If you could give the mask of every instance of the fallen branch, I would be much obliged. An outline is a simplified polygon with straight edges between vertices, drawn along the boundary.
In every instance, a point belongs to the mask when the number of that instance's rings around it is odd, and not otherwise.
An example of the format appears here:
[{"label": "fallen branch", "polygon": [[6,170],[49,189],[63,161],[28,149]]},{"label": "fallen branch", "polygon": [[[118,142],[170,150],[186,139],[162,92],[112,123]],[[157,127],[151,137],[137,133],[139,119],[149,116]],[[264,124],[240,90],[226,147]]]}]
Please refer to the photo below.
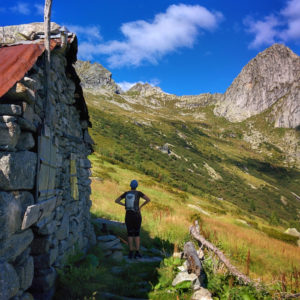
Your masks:
[{"label": "fallen branch", "polygon": [[295,294],[281,293],[280,294],[280,299],[299,299],[300,297],[300,293]]},{"label": "fallen branch", "polygon": [[199,277],[202,270],[202,266],[197,253],[192,242],[187,242],[184,246],[184,254],[187,259],[188,268],[188,273],[195,273]]},{"label": "fallen branch", "polygon": [[248,285],[252,285],[256,287],[258,286],[258,284],[253,282],[249,277],[242,273],[235,267],[230,263],[229,259],[225,257],[224,253],[203,237],[200,233],[199,226],[197,221],[195,221],[195,226],[191,226],[190,230],[190,234],[197,240],[205,247],[214,252],[219,258],[222,263],[226,266],[230,273],[236,277],[245,284]]}]

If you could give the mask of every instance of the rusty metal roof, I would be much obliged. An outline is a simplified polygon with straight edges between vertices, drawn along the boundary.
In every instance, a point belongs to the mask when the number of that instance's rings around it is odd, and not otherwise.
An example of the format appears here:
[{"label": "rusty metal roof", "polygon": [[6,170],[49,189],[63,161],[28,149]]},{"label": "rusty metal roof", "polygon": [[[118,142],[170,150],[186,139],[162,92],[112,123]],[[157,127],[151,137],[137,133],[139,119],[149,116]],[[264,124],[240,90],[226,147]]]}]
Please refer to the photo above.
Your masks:
[{"label": "rusty metal roof", "polygon": [[[34,43],[14,45],[0,48],[0,97],[7,93],[14,85],[18,81],[22,79],[25,75],[33,66],[37,60],[40,55],[42,55],[45,49],[43,41],[39,41],[38,43]],[[50,47],[52,51],[61,41],[57,39],[51,39]]]}]

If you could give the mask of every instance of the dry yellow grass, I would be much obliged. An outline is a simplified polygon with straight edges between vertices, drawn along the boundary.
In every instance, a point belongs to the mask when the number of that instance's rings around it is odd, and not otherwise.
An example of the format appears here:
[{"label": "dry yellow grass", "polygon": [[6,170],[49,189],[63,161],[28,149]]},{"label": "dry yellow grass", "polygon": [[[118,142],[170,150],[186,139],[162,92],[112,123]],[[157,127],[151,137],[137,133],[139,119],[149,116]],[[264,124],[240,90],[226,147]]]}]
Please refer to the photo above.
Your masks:
[{"label": "dry yellow grass", "polygon": [[[138,178],[141,184],[141,190],[151,198],[150,204],[142,209],[143,221],[143,229],[152,238],[158,238],[173,244],[182,245],[189,237],[189,227],[191,224],[191,216],[198,212],[187,208],[187,203],[195,204],[201,206],[209,203],[207,199],[194,196],[188,194],[187,200],[181,199],[177,191],[171,191],[166,187],[149,179],[149,177],[103,162],[103,167],[112,169],[109,172],[111,179],[100,181],[92,180],[92,212],[99,215],[104,215],[116,220],[123,221],[125,213],[123,207],[115,204],[114,200],[122,193],[128,189],[129,179]],[[250,278],[262,280],[267,284],[273,282],[279,278],[283,274],[290,274],[295,266],[300,273],[300,251],[298,247],[283,242],[269,237],[262,232],[244,224],[239,225],[235,224],[236,220],[233,216],[228,215],[220,217],[213,214],[209,217],[201,214],[201,218],[203,222],[203,230],[209,235],[209,239],[224,251],[230,259],[242,272],[246,272],[246,262],[249,249],[250,251]],[[222,201],[222,203],[227,209],[231,209],[235,205]],[[257,217],[255,220],[261,225],[265,222]]]}]

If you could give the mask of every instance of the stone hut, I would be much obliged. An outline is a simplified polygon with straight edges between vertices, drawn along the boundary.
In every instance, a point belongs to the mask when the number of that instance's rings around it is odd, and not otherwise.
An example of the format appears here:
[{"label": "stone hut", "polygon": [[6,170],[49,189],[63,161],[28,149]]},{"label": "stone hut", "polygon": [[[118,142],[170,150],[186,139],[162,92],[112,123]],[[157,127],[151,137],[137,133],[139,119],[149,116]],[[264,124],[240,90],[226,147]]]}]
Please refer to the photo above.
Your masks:
[{"label": "stone hut", "polygon": [[80,82],[73,65],[76,61],[77,47],[77,37],[55,23],[51,23],[51,52],[50,81],[47,86],[45,79],[45,57],[43,23],[33,23],[28,25],[0,27],[0,299],[28,300],[33,299],[51,299],[55,290],[56,269],[62,266],[67,256],[73,251],[84,251],[95,242],[95,236],[90,221],[90,161],[86,158],[92,151],[92,140],[88,133],[89,117]]}]

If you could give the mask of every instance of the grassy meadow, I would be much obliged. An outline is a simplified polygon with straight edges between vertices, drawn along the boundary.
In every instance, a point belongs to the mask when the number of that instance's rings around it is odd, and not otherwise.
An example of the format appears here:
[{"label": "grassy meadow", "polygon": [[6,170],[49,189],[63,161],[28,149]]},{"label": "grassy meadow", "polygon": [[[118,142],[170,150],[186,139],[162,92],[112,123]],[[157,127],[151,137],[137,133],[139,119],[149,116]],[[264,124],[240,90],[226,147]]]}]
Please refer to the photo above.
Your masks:
[{"label": "grassy meadow", "polygon": [[[207,287],[212,292],[214,299],[253,300],[276,298],[279,292],[300,292],[300,252],[295,238],[283,232],[289,227],[295,227],[300,231],[300,202],[295,198],[295,194],[300,195],[300,171],[295,158],[300,132],[288,129],[274,128],[267,112],[240,123],[231,123],[213,114],[213,106],[183,106],[180,99],[167,94],[142,97],[137,92],[120,95],[112,93],[96,94],[84,91],[93,128],[89,131],[95,143],[94,153],[89,157],[92,163],[92,214],[94,218],[101,217],[123,222],[125,213],[124,208],[113,201],[129,188],[129,182],[133,179],[139,180],[139,189],[151,198],[151,202],[142,209],[143,221],[141,235],[142,245],[148,250],[152,248],[161,249],[165,257],[161,263],[147,264],[137,263],[135,267],[124,262],[119,264],[104,257],[98,246],[94,248],[86,255],[80,253],[70,258],[69,266],[61,272],[57,299],[106,299],[100,291],[110,292],[118,295],[151,299],[190,299],[192,289],[186,285],[172,287],[171,283],[183,261],[172,257],[173,250],[180,251],[186,241],[191,240],[188,229],[195,220],[199,221],[202,234],[210,241],[220,248],[237,268],[266,287],[258,291],[251,287],[241,286],[223,267],[212,253],[207,252],[203,263],[207,276]],[[126,235],[125,229],[112,232],[125,241]],[[122,272],[115,274],[110,271],[115,267],[122,267]],[[293,143],[295,151],[290,150],[289,143]],[[101,235],[101,230],[95,225],[95,231]]]},{"label": "grassy meadow", "polygon": [[[107,160],[99,155],[95,154],[90,157],[93,165],[92,196],[92,212],[95,217],[106,217],[114,220],[123,221],[124,217],[124,208],[114,203],[115,198],[128,189],[128,185],[131,179],[135,178],[139,180],[141,190],[151,198],[150,204],[142,209],[143,221],[142,243],[148,247],[156,241],[160,241],[157,245],[165,248],[166,253],[172,253],[174,248],[182,249],[184,242],[190,240],[189,227],[196,218],[200,221],[203,235],[221,249],[230,258],[231,262],[243,272],[247,273],[254,281],[261,282],[274,291],[299,291],[300,287],[298,280],[300,273],[300,252],[298,247],[292,243],[288,243],[268,236],[262,229],[267,228],[272,228],[278,232],[282,232],[284,228],[271,226],[267,220],[258,217],[244,218],[248,214],[231,203],[211,196],[202,197],[178,190],[165,184],[155,181],[150,177],[135,171],[130,170],[124,165],[116,164]],[[201,208],[205,213],[199,212],[188,204]],[[121,236],[126,240],[126,233],[121,231]],[[231,213],[239,211],[239,215]],[[105,173],[105,178],[99,177]]]}]

